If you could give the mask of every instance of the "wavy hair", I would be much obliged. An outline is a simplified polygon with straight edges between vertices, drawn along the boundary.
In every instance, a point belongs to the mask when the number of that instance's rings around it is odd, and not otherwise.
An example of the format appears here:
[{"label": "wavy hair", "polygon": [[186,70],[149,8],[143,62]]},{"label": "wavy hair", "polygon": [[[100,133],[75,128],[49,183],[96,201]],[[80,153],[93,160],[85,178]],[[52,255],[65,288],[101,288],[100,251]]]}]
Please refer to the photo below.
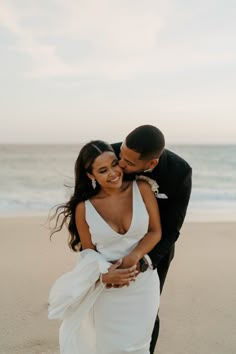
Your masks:
[{"label": "wavy hair", "polygon": [[74,189],[73,193],[71,197],[67,203],[55,206],[55,210],[53,214],[50,218],[51,222],[55,218],[55,225],[52,229],[50,236],[50,240],[54,233],[61,231],[64,225],[68,228],[69,234],[68,244],[71,249],[76,252],[80,249],[80,237],[78,231],[76,227],[75,216],[75,212],[77,205],[81,202],[89,199],[98,193],[100,189],[98,182],[94,190],[92,186],[91,181],[87,175],[87,172],[92,174],[93,164],[96,158],[103,153],[109,151],[114,152],[114,151],[111,145],[103,141],[99,140],[95,140],[90,142],[83,146],[79,153],[78,157],[75,163],[74,172]]}]

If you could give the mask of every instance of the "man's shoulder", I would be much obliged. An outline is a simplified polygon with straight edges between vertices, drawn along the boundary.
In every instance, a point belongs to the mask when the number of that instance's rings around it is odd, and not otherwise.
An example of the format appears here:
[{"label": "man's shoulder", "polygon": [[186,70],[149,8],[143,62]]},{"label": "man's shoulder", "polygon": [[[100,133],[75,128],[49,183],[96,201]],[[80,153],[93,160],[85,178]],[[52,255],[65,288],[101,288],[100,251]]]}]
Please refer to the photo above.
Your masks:
[{"label": "man's shoulder", "polygon": [[159,160],[159,162],[155,170],[155,173],[160,177],[162,176],[166,181],[169,179],[174,180],[172,179],[181,180],[191,173],[191,168],[188,162],[183,158],[174,152],[170,150],[166,149],[165,148]]},{"label": "man's shoulder", "polygon": [[162,162],[167,165],[172,165],[177,167],[181,167],[188,170],[188,169],[192,169],[191,168],[189,164],[185,159],[174,152],[168,149],[164,149],[164,150],[160,158],[160,162]]},{"label": "man's shoulder", "polygon": [[185,183],[191,184],[191,180],[192,170],[190,166],[186,160],[174,152],[165,148],[159,160],[159,163],[153,171],[153,175],[157,181],[160,186],[162,192],[168,195],[168,196],[175,195],[180,185],[185,181],[188,181]]}]

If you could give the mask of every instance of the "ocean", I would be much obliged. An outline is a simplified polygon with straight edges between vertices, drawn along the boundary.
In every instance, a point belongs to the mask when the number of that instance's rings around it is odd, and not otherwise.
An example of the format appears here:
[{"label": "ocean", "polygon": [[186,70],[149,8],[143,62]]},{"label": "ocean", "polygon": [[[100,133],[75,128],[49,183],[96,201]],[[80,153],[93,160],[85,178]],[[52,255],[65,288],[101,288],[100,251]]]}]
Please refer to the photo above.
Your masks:
[{"label": "ocean", "polygon": [[[51,208],[57,204],[65,202],[69,197],[71,193],[74,179],[73,174],[74,164],[81,146],[79,145],[0,145],[0,216],[30,215],[41,214],[48,214]],[[193,187],[187,217],[191,220],[197,220],[212,219],[221,221],[236,221],[236,145],[170,145],[166,147],[178,154],[187,160],[193,169]]]}]

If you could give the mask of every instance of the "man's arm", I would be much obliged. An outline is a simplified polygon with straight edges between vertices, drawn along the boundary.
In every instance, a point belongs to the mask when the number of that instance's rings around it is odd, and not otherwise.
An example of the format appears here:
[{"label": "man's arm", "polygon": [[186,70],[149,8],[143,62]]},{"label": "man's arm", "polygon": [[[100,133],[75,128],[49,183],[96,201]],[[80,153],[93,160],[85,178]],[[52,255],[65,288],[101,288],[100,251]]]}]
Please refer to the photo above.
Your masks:
[{"label": "man's arm", "polygon": [[163,218],[162,223],[162,239],[154,248],[149,254],[149,255],[152,260],[154,267],[156,267],[164,255],[170,250],[171,246],[175,243],[179,236],[180,232],[186,213],[190,197],[192,185],[192,169],[190,168],[181,185],[175,198],[169,206],[167,215]]}]

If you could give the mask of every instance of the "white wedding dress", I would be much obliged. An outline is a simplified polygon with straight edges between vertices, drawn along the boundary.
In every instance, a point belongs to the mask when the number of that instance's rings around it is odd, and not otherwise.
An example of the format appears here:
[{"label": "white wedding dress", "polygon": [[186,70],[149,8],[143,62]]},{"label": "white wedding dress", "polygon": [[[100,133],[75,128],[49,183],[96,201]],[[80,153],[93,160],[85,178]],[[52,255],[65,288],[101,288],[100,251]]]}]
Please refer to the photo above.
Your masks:
[{"label": "white wedding dress", "polygon": [[86,212],[86,220],[89,226],[93,244],[95,245],[98,252],[87,250],[80,252],[78,263],[73,271],[65,274],[56,281],[51,290],[49,298],[49,319],[59,318],[63,320],[60,330],[60,348],[61,354],[123,354],[127,353],[138,354],[148,354],[152,332],[159,305],[160,296],[158,272],[149,267],[147,271],[138,275],[135,282],[133,282],[127,287],[107,289],[101,282],[97,281],[101,272],[106,272],[112,261],[117,260],[128,254],[133,249],[146,233],[148,228],[148,214],[137,184],[134,180],[133,185],[133,207],[132,220],[129,230],[123,235],[116,232],[109,226],[96,210],[89,200],[85,202]]}]

